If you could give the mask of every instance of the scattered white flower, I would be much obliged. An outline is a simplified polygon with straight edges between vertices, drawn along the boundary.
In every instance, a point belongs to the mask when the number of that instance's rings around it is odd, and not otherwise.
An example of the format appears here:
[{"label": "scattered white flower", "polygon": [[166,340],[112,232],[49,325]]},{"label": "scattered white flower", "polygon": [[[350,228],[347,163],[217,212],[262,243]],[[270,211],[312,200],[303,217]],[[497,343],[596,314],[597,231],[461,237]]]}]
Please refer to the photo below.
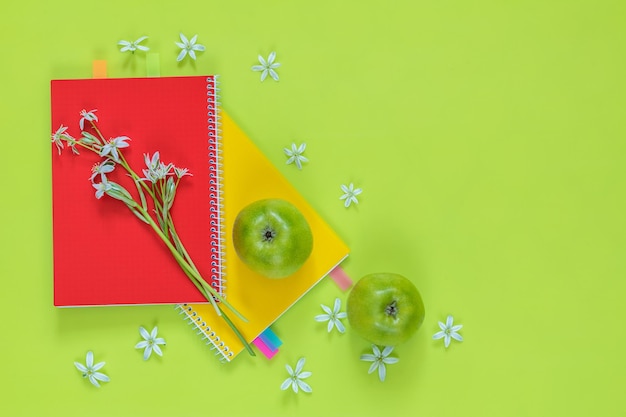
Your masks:
[{"label": "scattered white flower", "polygon": [[98,121],[98,119],[95,113],[97,109],[92,110],[88,112],[84,109],[80,112],[81,118],[79,121],[79,124],[81,131],[84,130],[84,122],[87,121],[91,122],[94,121]]},{"label": "scattered white flower", "polygon": [[205,46],[196,43],[198,35],[194,35],[189,41],[184,34],[180,33],[180,38],[182,42],[176,42],[176,44],[181,50],[177,58],[177,61],[182,61],[187,54],[194,60],[196,60],[195,50],[200,52],[205,51]]},{"label": "scattered white flower", "polygon": [[344,193],[339,199],[344,200],[344,205],[346,208],[350,206],[351,203],[358,204],[357,196],[362,193],[362,188],[355,188],[352,182],[348,186],[341,184],[341,188]]},{"label": "scattered white flower", "polygon": [[110,173],[114,170],[115,164],[110,160],[105,160],[107,161],[97,163],[93,165],[92,170],[92,174],[90,180],[93,182],[96,176],[99,175],[101,176],[101,180],[104,181],[106,180],[106,174]]},{"label": "scattered white flower", "polygon": [[105,365],[105,362],[100,362],[94,365],[93,362],[93,355],[92,351],[88,351],[86,355],[86,362],[84,365],[78,362],[74,362],[75,367],[82,373],[83,378],[88,378],[90,382],[96,387],[100,387],[98,381],[109,382],[110,378],[106,375],[98,371]]},{"label": "scattered white flower", "polygon": [[386,375],[386,364],[392,364],[396,363],[400,360],[395,357],[389,357],[389,354],[393,351],[394,347],[392,346],[387,346],[381,351],[379,347],[375,345],[372,345],[373,354],[365,354],[361,355],[360,359],[364,361],[372,362],[367,374],[373,373],[378,368],[378,374],[380,381],[384,382]]},{"label": "scattered white flower", "polygon": [[285,163],[288,164],[295,163],[298,169],[302,170],[302,162],[308,162],[308,160],[303,154],[306,148],[306,143],[303,143],[297,147],[295,143],[292,143],[291,148],[284,148],[285,154],[289,157]]},{"label": "scattered white flower", "polygon": [[337,297],[334,302],[334,306],[332,311],[328,306],[322,304],[321,307],[325,312],[326,314],[317,315],[315,318],[316,321],[321,322],[328,321],[328,327],[327,329],[329,333],[335,326],[340,333],[345,333],[345,328],[343,324],[340,319],[348,317],[346,312],[340,312],[341,304],[341,300]]},{"label": "scattered white flower", "polygon": [[155,326],[150,333],[143,327],[139,327],[139,331],[144,340],[136,344],[134,348],[140,349],[144,348],[144,354],[143,356],[144,360],[148,360],[150,357],[153,351],[160,356],[162,356],[162,351],[159,345],[165,345],[166,343],[164,339],[160,337],[157,337],[158,328]]},{"label": "scattered white flower", "polygon": [[268,74],[276,81],[279,81],[279,77],[275,70],[276,68],[280,67],[281,63],[274,62],[276,57],[276,52],[271,52],[266,60],[259,54],[258,59],[261,65],[256,65],[252,66],[252,71],[262,71],[260,79],[261,81],[265,80]]},{"label": "scattered white flower", "polygon": [[104,195],[106,193],[112,190],[113,188],[112,186],[105,177],[104,177],[100,183],[92,183],[92,185],[96,190],[95,195],[97,199],[101,199]]},{"label": "scattered white flower", "polygon": [[143,36],[134,41],[119,40],[118,45],[123,46],[120,48],[120,52],[130,51],[133,55],[136,50],[147,51],[149,50],[149,48],[139,44],[143,41],[149,37]]},{"label": "scattered white flower", "polygon": [[66,132],[68,128],[62,125],[57,129],[57,130],[51,137],[53,142],[56,146],[60,155],[63,149],[64,149],[63,140],[64,136],[68,136]]},{"label": "scattered white flower", "polygon": [[447,349],[451,343],[451,339],[454,339],[460,342],[464,341],[462,337],[458,332],[464,325],[454,325],[453,316],[448,315],[445,324],[441,322],[438,322],[440,329],[442,330],[433,335],[433,339],[436,340],[444,338],[444,344]]},{"label": "scattered white flower", "polygon": [[111,159],[116,162],[119,162],[119,156],[118,149],[125,148],[131,146],[126,142],[131,139],[123,135],[115,138],[110,139],[101,149],[98,155],[102,157],[110,155]]},{"label": "scattered white flower", "polygon": [[297,394],[300,388],[303,391],[308,393],[312,392],[312,388],[308,384],[301,380],[309,377],[313,374],[307,371],[303,372],[302,370],[305,362],[305,358],[300,358],[297,363],[294,371],[290,365],[286,364],[286,370],[290,376],[283,382],[281,386],[281,390],[286,390],[291,386],[294,392]]}]

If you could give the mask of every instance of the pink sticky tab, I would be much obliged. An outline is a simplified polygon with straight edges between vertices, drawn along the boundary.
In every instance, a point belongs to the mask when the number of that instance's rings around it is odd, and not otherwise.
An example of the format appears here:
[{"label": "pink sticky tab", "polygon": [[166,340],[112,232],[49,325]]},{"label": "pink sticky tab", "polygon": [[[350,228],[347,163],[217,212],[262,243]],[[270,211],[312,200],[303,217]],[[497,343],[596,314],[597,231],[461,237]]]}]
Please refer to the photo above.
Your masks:
[{"label": "pink sticky tab", "polygon": [[266,345],[260,337],[257,337],[257,338],[253,340],[253,344],[260,350],[263,355],[270,359],[278,352],[278,349],[272,351],[272,349]]},{"label": "pink sticky tab", "polygon": [[336,267],[330,271],[329,275],[342,291],[345,291],[351,287],[353,283],[351,279],[340,266]]}]

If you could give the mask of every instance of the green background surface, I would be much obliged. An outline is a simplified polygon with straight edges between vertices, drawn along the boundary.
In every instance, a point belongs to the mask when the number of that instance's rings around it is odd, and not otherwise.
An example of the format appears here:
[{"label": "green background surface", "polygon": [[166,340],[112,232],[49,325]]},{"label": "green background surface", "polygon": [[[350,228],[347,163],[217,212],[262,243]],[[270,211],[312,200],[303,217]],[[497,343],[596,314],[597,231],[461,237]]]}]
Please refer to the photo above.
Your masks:
[{"label": "green background surface", "polygon": [[[0,414],[4,416],[409,416],[619,416],[626,412],[623,400],[625,381],[624,341],[626,249],[625,144],[626,3],[618,0],[432,1],[237,1],[171,2],[170,7],[147,1],[78,2],[22,0],[3,7],[0,119],[2,136],[1,258],[0,349],[2,384]],[[393,352],[401,361],[388,367],[387,381],[381,383],[358,358],[369,346],[353,332],[329,334],[313,317],[322,312],[319,305],[348,297],[331,280],[324,280],[273,326],[285,343],[274,360],[243,355],[222,366],[171,306],[59,309],[52,307],[52,279],[49,80],[91,77],[91,60],[106,59],[111,77],[145,76],[145,55],[120,54],[116,42],[121,39],[133,40],[144,34],[150,37],[145,44],[160,54],[162,76],[220,73],[223,107],[352,248],[344,269],[355,279],[370,272],[389,271],[408,275],[421,291],[428,312],[421,331]],[[163,357],[142,361],[142,351],[134,349],[140,326],[157,326],[167,342]],[[314,393],[297,395],[280,389],[286,370],[304,355]],[[72,363],[81,360],[92,349],[112,381],[98,390],[82,378]],[[447,348],[431,337],[447,314],[453,314],[466,341]],[[176,63],[178,33],[182,31],[207,46],[196,62]],[[261,81],[249,68],[275,49],[281,82]],[[309,162],[301,172],[285,162],[283,147],[306,141]],[[76,256],[92,257],[95,265],[126,255],[99,246],[95,235],[92,248],[77,248]],[[359,205],[344,209],[339,185],[351,182],[363,189]]]}]

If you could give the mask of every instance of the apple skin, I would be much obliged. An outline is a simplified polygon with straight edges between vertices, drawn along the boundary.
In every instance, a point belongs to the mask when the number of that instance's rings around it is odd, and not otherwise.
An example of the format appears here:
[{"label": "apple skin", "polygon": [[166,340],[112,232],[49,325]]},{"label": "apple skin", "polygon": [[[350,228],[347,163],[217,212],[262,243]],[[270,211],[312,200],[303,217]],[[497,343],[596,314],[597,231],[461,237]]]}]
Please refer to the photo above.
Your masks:
[{"label": "apple skin", "polygon": [[285,278],[296,272],[310,256],[313,246],[313,237],[309,224],[298,208],[286,200],[274,198],[270,198],[256,201],[243,208],[238,214],[235,220],[232,233],[234,248],[240,259],[252,270],[268,278]]},{"label": "apple skin", "polygon": [[424,319],[425,311],[423,302],[420,293],[412,282],[402,275],[393,273],[376,273],[363,276],[355,285],[347,298],[347,315],[350,325],[360,336],[374,344],[384,346],[395,346],[408,340],[420,327]]}]

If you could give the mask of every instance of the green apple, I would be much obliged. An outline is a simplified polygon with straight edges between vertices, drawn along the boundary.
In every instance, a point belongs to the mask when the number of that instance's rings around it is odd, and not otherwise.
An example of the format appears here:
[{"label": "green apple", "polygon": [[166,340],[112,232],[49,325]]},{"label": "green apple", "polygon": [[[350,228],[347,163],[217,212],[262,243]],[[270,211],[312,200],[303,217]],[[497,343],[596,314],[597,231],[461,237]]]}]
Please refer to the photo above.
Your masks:
[{"label": "green apple", "polygon": [[271,198],[253,202],[240,211],[235,220],[232,233],[234,248],[240,259],[252,270],[264,276],[271,278],[282,278],[290,276],[298,270],[311,255],[313,244],[313,237],[309,224],[301,212],[291,203],[282,199]]},{"label": "green apple", "polygon": [[364,276],[355,284],[347,299],[347,315],[351,328],[364,338],[372,343],[383,346],[395,346],[408,340],[420,327],[424,319],[425,314],[424,305],[420,294],[415,285],[408,279],[401,275],[393,273],[375,273]]}]

